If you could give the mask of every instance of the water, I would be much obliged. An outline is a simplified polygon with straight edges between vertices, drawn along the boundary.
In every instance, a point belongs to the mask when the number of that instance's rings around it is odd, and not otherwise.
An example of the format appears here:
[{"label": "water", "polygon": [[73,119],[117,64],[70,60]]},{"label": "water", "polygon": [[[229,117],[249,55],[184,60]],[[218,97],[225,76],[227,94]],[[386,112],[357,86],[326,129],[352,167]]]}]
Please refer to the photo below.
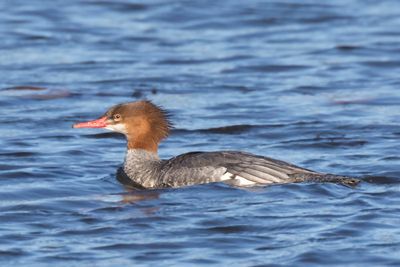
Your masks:
[{"label": "water", "polygon": [[[1,0],[0,5],[0,137],[0,265],[59,266],[191,266],[310,266],[327,264],[341,266],[398,266],[400,262],[400,168],[400,108],[400,4],[396,1],[283,1],[231,1],[227,3],[184,1],[13,1]],[[176,189],[147,191],[126,190],[116,179],[115,172],[124,159],[125,143],[121,136],[98,130],[71,129],[72,122],[98,118],[111,104],[148,98],[171,111],[175,129],[169,139],[160,146],[160,156],[164,158],[190,151],[205,150],[242,150],[278,158],[318,171],[364,177],[361,185],[354,189],[332,184],[290,184],[243,190],[219,184],[213,184]]]}]

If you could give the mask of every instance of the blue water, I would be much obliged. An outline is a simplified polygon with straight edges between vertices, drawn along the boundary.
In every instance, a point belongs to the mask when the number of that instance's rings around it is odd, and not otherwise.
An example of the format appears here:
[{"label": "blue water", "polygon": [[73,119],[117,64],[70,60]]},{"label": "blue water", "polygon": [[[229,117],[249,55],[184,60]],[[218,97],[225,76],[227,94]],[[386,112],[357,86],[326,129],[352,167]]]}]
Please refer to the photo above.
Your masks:
[{"label": "blue water", "polygon": [[[400,248],[400,3],[394,0],[374,1],[341,0],[327,1],[308,0],[266,1],[131,1],[127,0],[13,1],[1,0],[0,8],[0,266],[321,266],[400,266]],[[317,171],[362,177],[363,181],[356,189],[333,184],[288,184],[244,190],[219,184],[212,184],[167,190],[131,191],[116,181],[115,171],[123,161],[125,146],[124,137],[99,130],[71,129],[72,122],[97,118],[112,104],[147,98],[171,111],[176,130],[160,147],[160,156],[166,158],[189,151],[242,150],[285,160]]]}]

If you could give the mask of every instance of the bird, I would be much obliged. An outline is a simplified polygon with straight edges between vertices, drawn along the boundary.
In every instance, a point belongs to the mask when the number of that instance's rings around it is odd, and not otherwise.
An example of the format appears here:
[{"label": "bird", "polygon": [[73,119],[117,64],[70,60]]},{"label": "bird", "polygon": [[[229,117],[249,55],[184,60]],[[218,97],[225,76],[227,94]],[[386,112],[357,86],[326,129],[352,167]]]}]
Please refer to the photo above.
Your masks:
[{"label": "bird", "polygon": [[127,142],[127,148],[123,164],[118,173],[123,176],[135,187],[145,189],[175,188],[194,185],[219,182],[239,187],[246,187],[305,182],[327,182],[340,184],[353,187],[359,183],[359,179],[352,177],[318,172],[265,156],[239,151],[199,151],[186,153],[167,159],[161,159],[158,155],[158,146],[164,139],[168,137],[172,129],[172,125],[169,113],[161,107],[148,100],[142,100],[114,105],[101,116],[95,120],[73,124],[72,128],[101,128],[113,131],[125,135]]}]

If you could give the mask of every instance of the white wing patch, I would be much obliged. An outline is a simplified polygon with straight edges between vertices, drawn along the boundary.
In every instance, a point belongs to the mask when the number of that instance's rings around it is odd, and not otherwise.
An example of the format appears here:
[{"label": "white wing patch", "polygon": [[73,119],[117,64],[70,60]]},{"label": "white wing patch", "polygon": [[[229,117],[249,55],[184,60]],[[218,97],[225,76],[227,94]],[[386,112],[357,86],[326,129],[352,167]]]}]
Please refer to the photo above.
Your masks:
[{"label": "white wing patch", "polygon": [[232,180],[233,183],[237,186],[246,186],[255,185],[256,183],[238,175],[233,174],[228,172],[227,172],[220,178],[222,182],[223,181],[228,181]]}]

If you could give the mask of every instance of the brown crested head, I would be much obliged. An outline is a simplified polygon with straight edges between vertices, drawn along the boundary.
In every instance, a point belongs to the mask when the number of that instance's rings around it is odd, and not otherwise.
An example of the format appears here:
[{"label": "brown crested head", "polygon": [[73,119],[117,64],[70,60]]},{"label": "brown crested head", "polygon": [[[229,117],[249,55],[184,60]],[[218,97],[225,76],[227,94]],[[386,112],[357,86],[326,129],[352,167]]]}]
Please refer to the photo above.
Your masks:
[{"label": "brown crested head", "polygon": [[127,137],[128,145],[128,149],[142,149],[153,152],[157,152],[159,142],[167,137],[172,127],[170,122],[168,113],[160,107],[149,101],[139,101],[115,105],[108,110],[103,116],[96,120],[82,123],[74,124],[73,128],[103,128],[122,133]]}]

